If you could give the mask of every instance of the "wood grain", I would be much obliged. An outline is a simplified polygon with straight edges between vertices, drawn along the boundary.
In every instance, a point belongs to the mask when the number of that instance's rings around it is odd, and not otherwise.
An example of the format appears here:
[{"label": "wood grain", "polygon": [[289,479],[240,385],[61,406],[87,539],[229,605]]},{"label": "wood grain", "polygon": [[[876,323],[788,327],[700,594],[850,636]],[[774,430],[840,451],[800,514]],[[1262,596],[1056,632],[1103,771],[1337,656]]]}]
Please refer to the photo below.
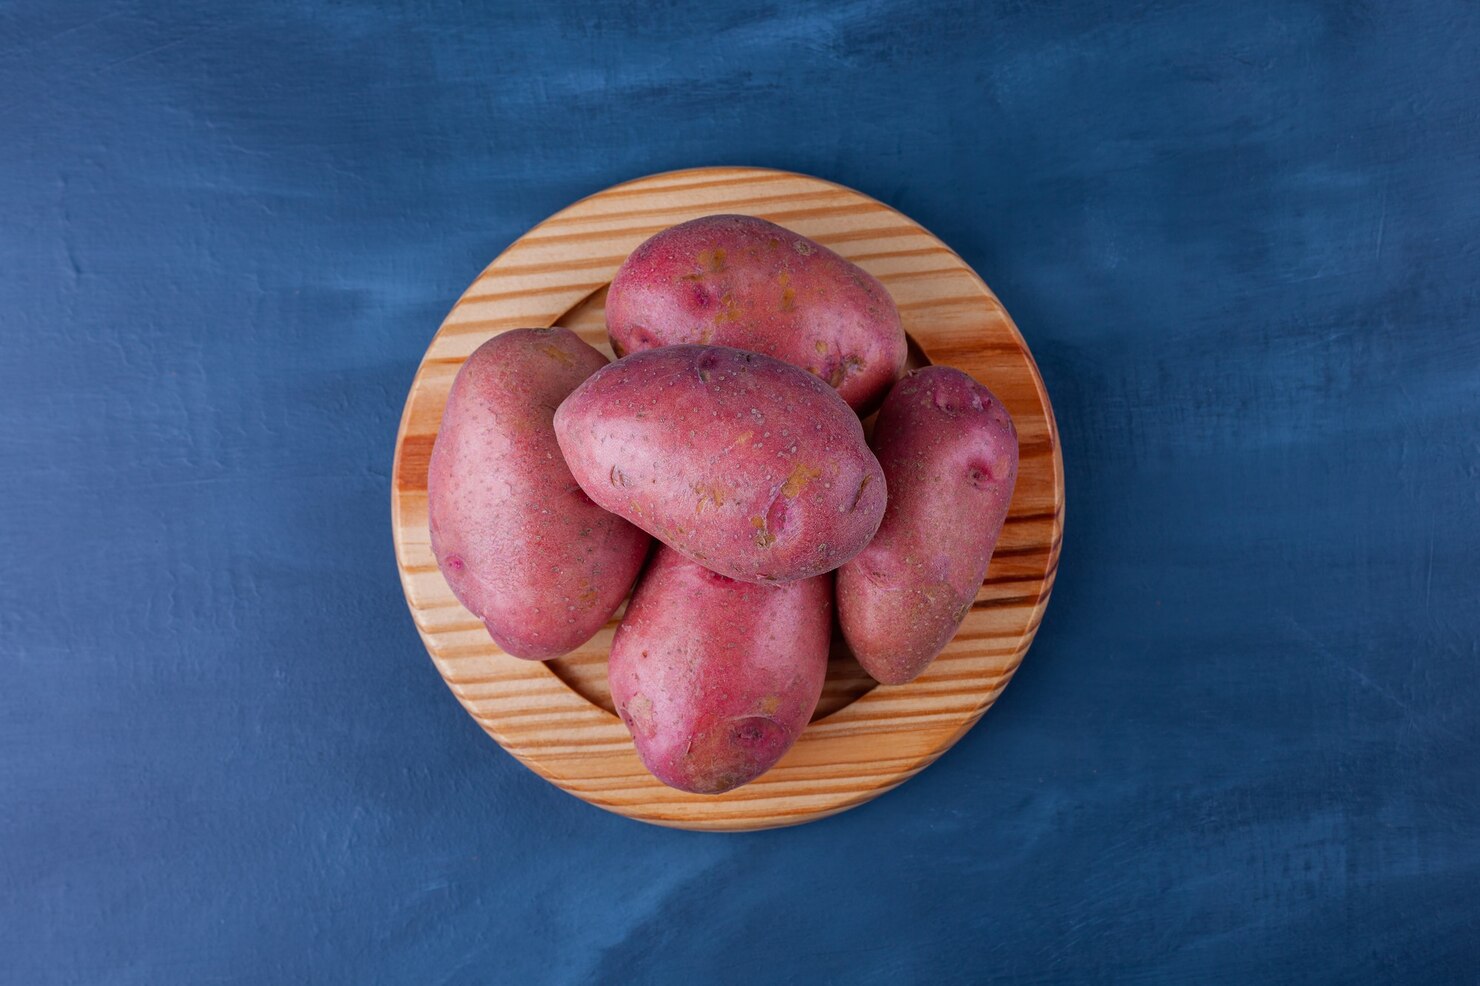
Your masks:
[{"label": "wood grain", "polygon": [[[801,823],[844,810],[888,791],[933,762],[991,707],[1025,654],[1046,608],[1058,560],[1063,526],[1063,472],[1058,436],[1047,394],[1024,340],[992,292],[956,254],[907,217],[857,192],[809,176],[752,168],[705,168],[655,175],[611,188],[576,203],[535,227],[490,264],[457,302],[430,344],[408,395],[397,440],[392,489],[393,535],[405,594],[423,641],[452,692],[487,732],[520,761],[563,789],[600,807],[651,823],[692,829],[749,830]],[[905,686],[874,686],[843,648],[835,648],[822,704],[812,724],[781,763],[755,782],[721,796],[692,795],[667,788],[647,774],[611,704],[604,665],[617,618],[579,651],[543,665],[502,654],[476,619],[456,602],[434,563],[427,528],[426,471],[449,388],[462,361],[493,334],[518,327],[565,325],[610,356],[602,315],[606,288],[619,263],[646,237],[678,222],[724,211],[761,216],[811,237],[871,271],[894,295],[920,360],[961,367],[992,389],[1011,411],[1020,435],[1019,479],[1006,526],[977,600],[956,637],[924,675]]]}]

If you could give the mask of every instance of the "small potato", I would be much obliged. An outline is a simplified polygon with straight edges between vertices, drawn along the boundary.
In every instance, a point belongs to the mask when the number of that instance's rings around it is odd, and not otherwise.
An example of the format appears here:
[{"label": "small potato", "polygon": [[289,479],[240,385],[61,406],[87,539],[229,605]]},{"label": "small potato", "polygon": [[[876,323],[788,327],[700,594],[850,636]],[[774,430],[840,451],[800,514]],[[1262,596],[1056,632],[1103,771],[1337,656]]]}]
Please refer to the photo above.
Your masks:
[{"label": "small potato", "polygon": [[615,350],[620,354],[680,343],[713,344],[763,353],[807,370],[832,385],[850,406],[865,415],[875,408],[901,371],[908,351],[898,309],[883,285],[864,270],[810,239],[762,219],[737,215],[716,215],[690,221],[660,232],[637,247],[615,275],[606,302],[607,328]]},{"label": "small potato", "polygon": [[643,532],[598,507],[582,493],[562,459],[552,425],[553,411],[585,378],[607,364],[605,357],[564,328],[505,331],[478,348],[462,366],[453,384],[430,460],[428,486],[431,544],[440,569],[460,602],[484,623],[496,644],[515,657],[544,660],[573,650],[601,628],[631,588],[651,542]]},{"label": "small potato", "polygon": [[817,707],[827,669],[830,633],[832,576],[826,575],[774,587],[736,582],[708,570],[668,548],[660,546],[639,583],[614,640],[608,665],[612,699],[646,767],[664,784],[693,793],[717,794],[751,781],[774,765],[795,742]]},{"label": "small potato", "polygon": [[888,482],[889,503],[878,534],[862,552],[837,572],[837,590],[840,624],[846,640],[862,667],[883,684],[898,684],[914,679],[940,653],[962,623],[983,581],[1011,501],[1018,465],[1017,435],[1009,413],[990,391],[960,370],[932,365],[896,383],[879,413],[872,442]]},{"label": "small potato", "polygon": [[556,435],[572,474],[593,501],[648,531],[693,560],[721,574],[746,582],[783,583],[833,570],[864,547],[877,529],[886,501],[884,476],[866,443],[859,420],[831,388],[801,370],[766,356],[727,348],[684,345],[636,353],[597,372],[566,399],[555,415]]}]

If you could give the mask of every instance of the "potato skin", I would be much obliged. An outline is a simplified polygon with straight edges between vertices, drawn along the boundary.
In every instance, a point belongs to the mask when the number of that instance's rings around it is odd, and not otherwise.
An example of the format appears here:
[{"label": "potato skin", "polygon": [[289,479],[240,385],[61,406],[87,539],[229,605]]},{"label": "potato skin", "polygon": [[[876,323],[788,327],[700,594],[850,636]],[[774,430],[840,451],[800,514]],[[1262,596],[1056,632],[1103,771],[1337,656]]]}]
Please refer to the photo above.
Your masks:
[{"label": "potato skin", "polygon": [[462,366],[453,384],[430,460],[428,486],[431,544],[440,569],[459,601],[485,624],[494,641],[506,652],[524,659],[545,660],[573,650],[601,628],[631,588],[651,543],[646,534],[591,502],[574,481],[560,454],[551,423],[556,406],[586,378],[608,363],[604,356],[565,328],[516,330],[502,333],[480,346]]},{"label": "potato skin", "polygon": [[868,544],[883,515],[886,497],[883,472],[866,444],[859,419],[830,387],[805,372],[766,356],[728,348],[684,345],[638,352],[595,373],[562,403],[554,418],[556,434],[572,475],[594,502],[639,526],[703,566],[742,582],[783,583],[833,570]]},{"label": "potato skin", "polygon": [[873,542],[837,573],[838,610],[842,632],[860,664],[881,683],[898,684],[914,679],[939,654],[960,626],[983,581],[1011,501],[1018,465],[1017,435],[1010,415],[989,390],[961,371],[933,365],[907,376],[892,388],[877,418],[872,443],[888,481],[890,495],[885,517]]},{"label": "potato skin", "polygon": [[680,343],[723,345],[766,354],[806,370],[831,384],[851,407],[865,415],[874,409],[903,368],[908,351],[898,309],[883,285],[865,271],[812,240],[765,220],[741,215],[713,215],[671,227],[640,244],[615,275],[606,302],[607,329],[615,351],[621,354]]},{"label": "potato skin", "polygon": [[740,583],[710,571],[661,545],[642,577],[614,639],[608,668],[612,699],[646,767],[664,784],[693,793],[718,794],[753,780],[776,763],[795,742],[817,707],[826,673],[831,627],[831,574],[775,586]]}]

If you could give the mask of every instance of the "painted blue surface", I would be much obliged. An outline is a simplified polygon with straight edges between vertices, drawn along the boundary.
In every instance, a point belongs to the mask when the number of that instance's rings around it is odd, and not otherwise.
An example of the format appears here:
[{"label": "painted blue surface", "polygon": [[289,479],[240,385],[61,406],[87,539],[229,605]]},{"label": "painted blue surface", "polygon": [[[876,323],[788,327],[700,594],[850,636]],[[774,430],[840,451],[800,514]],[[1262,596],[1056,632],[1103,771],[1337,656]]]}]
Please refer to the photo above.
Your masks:
[{"label": "painted blue surface", "polygon": [[[813,4],[351,4],[161,5],[0,2],[0,980],[9,983],[944,982],[1475,982],[1480,972],[1480,723],[1480,8],[1462,3],[920,4],[898,0]],[[454,297],[513,237],[577,197],[642,173],[716,162],[794,168],[855,186],[909,213],[959,250],[997,290],[1033,345],[1057,408],[1068,470],[1068,531],[1057,588],[1038,642],[1003,700],[951,754],[904,788],[864,808],[798,830],[725,837],[663,831],[606,815],[552,789],[491,744],[456,704],[422,652],[396,581],[387,512],[392,435],[418,357]]]}]

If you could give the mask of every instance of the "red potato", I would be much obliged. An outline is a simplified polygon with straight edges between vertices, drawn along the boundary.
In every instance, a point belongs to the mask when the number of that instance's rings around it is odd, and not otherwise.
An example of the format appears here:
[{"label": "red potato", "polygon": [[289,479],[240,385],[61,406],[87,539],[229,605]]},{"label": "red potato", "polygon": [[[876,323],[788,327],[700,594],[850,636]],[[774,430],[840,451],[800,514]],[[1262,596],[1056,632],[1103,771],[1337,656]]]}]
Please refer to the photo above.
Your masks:
[{"label": "red potato", "polygon": [[877,419],[872,442],[888,482],[889,500],[883,522],[873,542],[836,574],[840,624],[846,640],[862,667],[883,684],[900,684],[917,677],[954,636],[980,588],[1007,515],[1018,470],[1017,432],[1007,411],[989,390],[961,371],[933,365],[902,379],[889,393]]},{"label": "red potato", "polygon": [[660,546],[638,585],[613,642],[608,670],[612,697],[646,767],[664,784],[693,793],[718,794],[753,780],[774,765],[795,742],[817,707],[826,673],[831,628],[832,576],[826,575],[775,586],[740,583],[710,571],[668,548]]},{"label": "red potato", "polygon": [[864,270],[810,239],[762,219],[737,215],[714,215],[673,226],[640,244],[615,275],[606,302],[607,327],[614,349],[620,354],[681,343],[722,345],[762,353],[807,370],[832,385],[850,406],[864,415],[874,409],[902,370],[908,352],[898,309],[883,285]]},{"label": "red potato", "polygon": [[571,473],[594,502],[646,530],[686,556],[723,575],[746,582],[782,583],[831,571],[865,547],[883,517],[886,495],[883,473],[866,444],[859,420],[833,390],[807,373],[767,356],[726,348],[685,345],[639,352],[598,371],[564,401],[555,415],[555,431]]},{"label": "red potato", "polygon": [[497,645],[518,658],[541,660],[559,656],[584,643],[602,627],[630,590],[651,543],[645,533],[592,503],[575,483],[560,454],[552,424],[554,410],[571,391],[608,361],[567,329],[518,329],[500,334],[478,348],[463,365],[454,381],[430,460],[428,486],[431,544],[439,567],[458,600],[484,623]]}]

